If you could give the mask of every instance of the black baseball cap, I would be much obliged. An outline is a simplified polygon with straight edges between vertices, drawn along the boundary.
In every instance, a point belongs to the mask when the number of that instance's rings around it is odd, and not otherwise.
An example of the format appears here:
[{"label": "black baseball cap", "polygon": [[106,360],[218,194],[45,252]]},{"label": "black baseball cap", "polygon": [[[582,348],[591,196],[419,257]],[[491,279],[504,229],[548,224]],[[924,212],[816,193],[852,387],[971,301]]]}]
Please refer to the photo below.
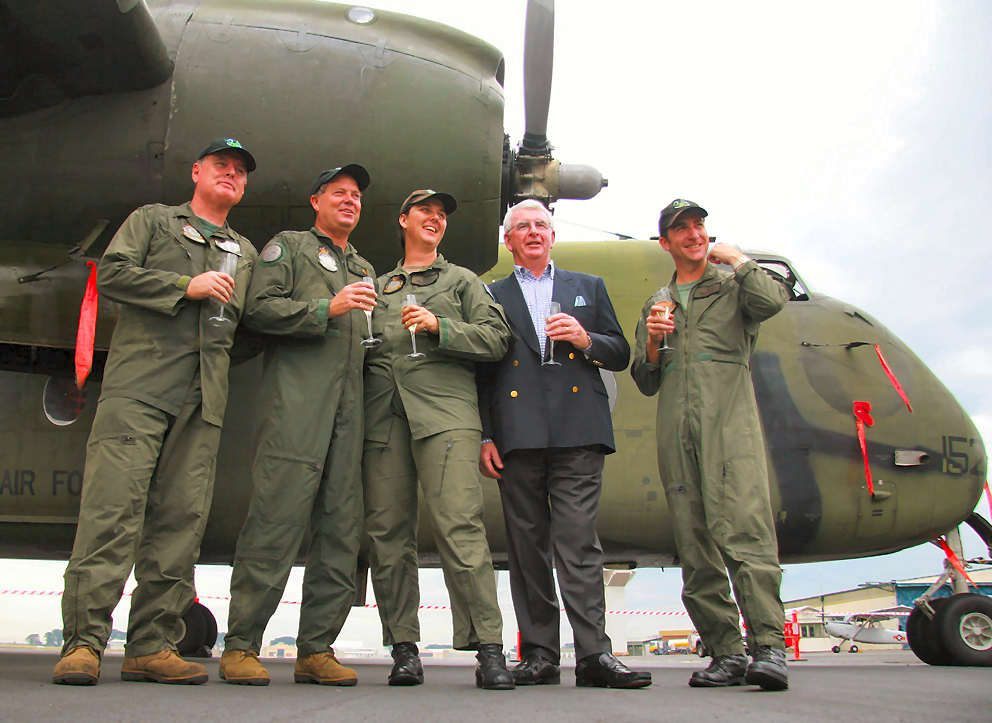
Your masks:
[{"label": "black baseball cap", "polygon": [[670,227],[682,213],[688,210],[695,209],[704,217],[708,216],[708,212],[696,203],[685,199],[675,199],[662,210],[659,220],[659,232],[661,236],[664,236]]},{"label": "black baseball cap", "polygon": [[405,214],[413,206],[432,199],[436,199],[442,202],[445,213],[448,215],[452,214],[457,208],[457,203],[454,197],[447,193],[434,191],[433,189],[419,189],[410,193],[403,202],[401,206],[400,214]]},{"label": "black baseball cap", "polygon": [[335,179],[338,176],[343,174],[351,177],[356,183],[360,191],[364,191],[370,183],[370,177],[368,171],[362,166],[358,164],[348,164],[343,166],[321,171],[313,183],[310,190],[310,196],[317,194],[321,187]]},{"label": "black baseball cap", "polygon": [[239,153],[243,158],[249,173],[256,169],[256,163],[254,158],[250,152],[235,138],[219,138],[210,142],[200,153],[197,158],[197,162],[208,155],[214,154],[223,151],[233,151]]}]

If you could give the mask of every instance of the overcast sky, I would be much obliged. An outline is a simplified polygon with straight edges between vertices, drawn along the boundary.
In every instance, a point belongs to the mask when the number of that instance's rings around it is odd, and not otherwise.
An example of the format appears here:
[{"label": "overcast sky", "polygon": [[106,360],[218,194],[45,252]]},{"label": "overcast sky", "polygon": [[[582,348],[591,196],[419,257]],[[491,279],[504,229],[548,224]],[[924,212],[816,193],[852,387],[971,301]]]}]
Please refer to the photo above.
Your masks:
[{"label": "overcast sky", "polygon": [[[992,29],[992,2],[972,1],[873,0],[816,2],[630,0],[622,3],[574,0],[558,2],[555,73],[548,133],[560,160],[597,166],[611,185],[592,201],[558,203],[559,240],[596,238],[582,227],[614,230],[642,238],[655,234],[658,210],[675,196],[691,198],[708,207],[710,232],[731,243],[786,254],[812,288],[864,308],[904,340],[939,376],[974,419],[986,440],[992,438],[992,326],[988,317],[992,291],[984,261],[992,219],[992,80],[986,45]],[[507,60],[505,128],[516,142],[524,132],[521,75],[524,1],[384,0],[372,5],[444,22],[484,39],[502,50]],[[934,547],[927,546],[868,560],[787,566],[782,597],[788,599],[878,581],[937,573],[942,557]],[[669,610],[681,608],[679,571],[640,570],[627,590],[627,607]],[[24,636],[29,619],[39,632],[59,625],[57,600],[32,600],[5,596],[0,641]],[[3,587],[61,588],[62,563],[5,563]],[[202,568],[197,574],[201,594],[227,595],[228,569]],[[341,638],[374,638],[375,615],[354,614]],[[443,605],[447,600],[437,571],[423,573],[423,602]],[[295,606],[283,606],[266,636],[295,634]],[[425,639],[451,639],[449,622],[424,613]],[[975,557],[985,551],[969,531],[965,551]],[[286,597],[299,600],[299,575],[295,571]],[[226,603],[210,604],[225,630]],[[505,572],[500,577],[501,594],[510,618]]]}]

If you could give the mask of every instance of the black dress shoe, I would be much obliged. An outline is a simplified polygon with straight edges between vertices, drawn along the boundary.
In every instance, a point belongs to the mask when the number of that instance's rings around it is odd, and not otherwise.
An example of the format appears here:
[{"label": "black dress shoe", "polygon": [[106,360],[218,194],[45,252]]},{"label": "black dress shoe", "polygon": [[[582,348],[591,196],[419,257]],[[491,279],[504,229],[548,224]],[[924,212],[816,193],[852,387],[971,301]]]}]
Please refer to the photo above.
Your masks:
[{"label": "black dress shoe", "polygon": [[747,667],[745,679],[748,684],[758,685],[765,690],[784,690],[788,688],[788,677],[785,650],[768,646],[760,646],[752,656],[752,661]]},{"label": "black dress shoe", "polygon": [[477,687],[489,690],[504,690],[513,689],[515,686],[513,677],[507,669],[502,644],[495,644],[480,644],[477,659],[478,663],[475,670],[476,682]]},{"label": "black dress shoe", "polygon": [[578,662],[575,670],[577,687],[601,687],[629,689],[646,687],[652,683],[651,673],[630,670],[612,654],[604,653],[585,657]]},{"label": "black dress shoe", "polygon": [[388,684],[392,686],[406,686],[419,685],[424,682],[424,674],[417,644],[408,642],[393,644],[391,653],[394,660],[394,664],[388,677]]},{"label": "black dress shoe", "polygon": [[560,683],[560,673],[559,666],[541,655],[528,656],[510,671],[516,685],[543,685],[552,684],[556,685]]},{"label": "black dress shoe", "polygon": [[692,673],[688,684],[693,687],[718,687],[735,686],[743,684],[747,665],[747,657],[742,654],[734,654],[730,655],[719,655],[713,656],[711,663],[705,670]]}]

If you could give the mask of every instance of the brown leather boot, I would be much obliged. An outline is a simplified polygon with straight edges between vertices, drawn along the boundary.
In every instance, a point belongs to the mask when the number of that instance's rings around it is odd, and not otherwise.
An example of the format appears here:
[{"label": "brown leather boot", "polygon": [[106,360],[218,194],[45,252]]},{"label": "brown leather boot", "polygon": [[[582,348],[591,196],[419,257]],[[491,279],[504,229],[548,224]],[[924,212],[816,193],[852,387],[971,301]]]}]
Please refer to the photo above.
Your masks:
[{"label": "brown leather boot", "polygon": [[201,684],[206,682],[208,678],[207,672],[203,665],[186,661],[174,650],[168,648],[151,655],[134,657],[125,657],[121,672],[122,681],[153,682],[171,684]]},{"label": "brown leather boot", "polygon": [[55,666],[53,672],[53,683],[68,685],[93,685],[97,684],[100,672],[100,658],[94,650],[87,646],[79,646],[70,650],[62,656]]},{"label": "brown leather boot", "polygon": [[341,665],[336,659],[332,650],[298,658],[295,666],[294,677],[296,683],[309,683],[340,686],[354,686],[357,682],[357,675],[355,670]]},{"label": "brown leather boot", "polygon": [[270,680],[269,672],[258,662],[258,655],[255,651],[233,650],[225,650],[221,657],[219,668],[219,677],[229,683],[234,684],[264,686],[269,684]]}]

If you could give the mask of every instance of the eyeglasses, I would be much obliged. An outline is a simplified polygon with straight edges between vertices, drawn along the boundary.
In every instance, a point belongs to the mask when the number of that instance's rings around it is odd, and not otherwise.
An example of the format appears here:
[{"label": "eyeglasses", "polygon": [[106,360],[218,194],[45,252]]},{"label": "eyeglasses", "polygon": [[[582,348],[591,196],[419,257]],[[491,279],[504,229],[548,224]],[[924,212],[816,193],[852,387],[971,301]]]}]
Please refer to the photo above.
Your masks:
[{"label": "eyeglasses", "polygon": [[527,231],[532,227],[540,231],[551,230],[551,225],[547,222],[542,220],[538,220],[533,222],[527,221],[517,223],[512,226],[512,229],[516,231]]},{"label": "eyeglasses", "polygon": [[396,293],[404,287],[408,278],[412,286],[419,287],[424,287],[429,286],[437,282],[441,270],[434,268],[424,270],[410,273],[409,277],[402,274],[396,274],[389,278],[383,289],[383,294],[389,294]]}]

